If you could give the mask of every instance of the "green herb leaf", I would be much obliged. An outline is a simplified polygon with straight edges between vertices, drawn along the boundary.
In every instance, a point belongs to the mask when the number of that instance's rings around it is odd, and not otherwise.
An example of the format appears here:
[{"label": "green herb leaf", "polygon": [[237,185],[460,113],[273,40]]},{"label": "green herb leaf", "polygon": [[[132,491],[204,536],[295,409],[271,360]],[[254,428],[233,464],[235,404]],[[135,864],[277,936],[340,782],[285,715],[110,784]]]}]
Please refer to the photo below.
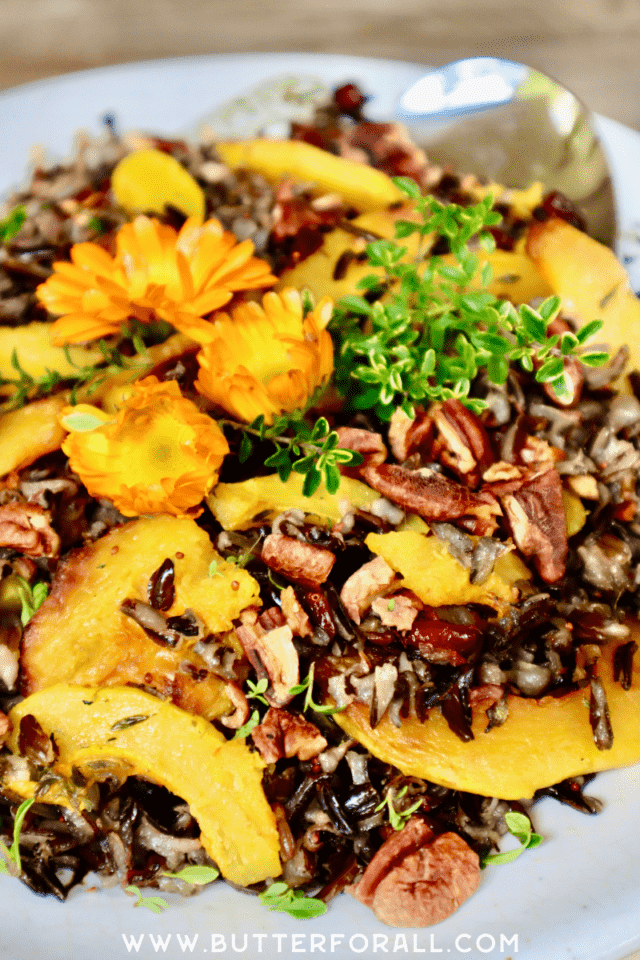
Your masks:
[{"label": "green herb leaf", "polygon": [[177,873],[165,872],[161,875],[168,877],[181,880],[196,885],[204,885],[214,881],[221,875],[216,868],[203,865],[190,865],[185,867]]},{"label": "green herb leaf", "polygon": [[526,849],[532,849],[540,845],[543,840],[541,836],[533,832],[531,822],[527,816],[516,811],[510,811],[505,814],[505,822],[510,833],[520,841],[521,846],[513,850],[485,856],[481,862],[482,869],[488,864],[500,865],[512,862]]},{"label": "green herb leaf", "polygon": [[15,865],[17,873],[21,874],[21,860],[19,846],[20,836],[24,820],[27,812],[36,801],[36,797],[32,797],[23,801],[16,812],[14,819],[13,842],[9,851],[9,856]]},{"label": "green herb leaf", "polygon": [[13,209],[4,220],[0,221],[0,241],[7,242],[11,240],[17,235],[26,219],[26,208],[21,203]]},{"label": "green herb leaf", "polygon": [[168,908],[169,904],[164,898],[157,896],[143,897],[139,887],[133,885],[129,885],[124,889],[138,898],[134,904],[135,907],[145,907],[154,913],[159,914]]},{"label": "green herb leaf", "polygon": [[238,739],[247,737],[260,722],[260,715],[257,709],[252,712],[252,713],[248,721],[236,731],[232,739]]},{"label": "green herb leaf", "polygon": [[408,807],[404,807],[399,810],[395,807],[395,802],[403,799],[409,789],[406,785],[396,793],[393,789],[388,790],[384,800],[374,808],[375,812],[379,812],[386,806],[388,810],[389,823],[395,831],[401,831],[410,818],[422,805],[422,799],[419,799]]},{"label": "green herb leaf", "polygon": [[322,900],[308,897],[301,891],[292,889],[282,882],[275,882],[258,897],[262,905],[273,911],[286,913],[296,919],[308,919],[326,914],[327,906]]},{"label": "green herb leaf", "polygon": [[19,598],[21,603],[21,611],[20,618],[23,627],[26,626],[47,597],[49,592],[49,586],[42,582],[39,582],[31,586],[27,580],[20,576],[17,577],[17,589]]}]

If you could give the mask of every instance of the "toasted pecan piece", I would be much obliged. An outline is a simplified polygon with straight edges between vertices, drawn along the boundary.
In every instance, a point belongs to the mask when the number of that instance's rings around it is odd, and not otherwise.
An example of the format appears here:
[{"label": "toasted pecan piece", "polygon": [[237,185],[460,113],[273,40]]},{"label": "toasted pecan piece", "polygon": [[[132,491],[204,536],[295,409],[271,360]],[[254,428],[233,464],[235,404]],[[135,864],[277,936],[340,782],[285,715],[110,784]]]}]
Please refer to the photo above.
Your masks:
[{"label": "toasted pecan piece", "polygon": [[423,468],[419,471],[413,471],[393,464],[382,464],[376,467],[368,467],[363,470],[363,477],[369,485],[383,496],[410,512],[416,513],[427,520],[447,520],[470,518],[473,531],[482,535],[491,532],[495,525],[495,517],[502,513],[496,497],[486,491],[474,492],[437,472]]},{"label": "toasted pecan piece", "polygon": [[546,583],[555,583],[564,576],[568,551],[568,540],[560,477],[553,467],[541,474],[537,474],[525,480],[513,491],[502,496],[501,500],[517,546],[525,556],[533,556],[540,575]]},{"label": "toasted pecan piece", "polygon": [[60,553],[60,538],[51,525],[51,517],[50,512],[37,504],[15,501],[0,506],[0,546],[14,549],[32,557],[55,557]]},{"label": "toasted pecan piece", "polygon": [[335,556],[331,551],[302,542],[293,537],[277,533],[271,533],[264,541],[262,552],[262,559],[270,568],[296,582],[311,586],[316,586],[324,582],[328,577],[335,562]]},{"label": "toasted pecan piece", "polygon": [[395,578],[395,573],[382,557],[378,556],[362,566],[351,575],[344,584],[340,594],[340,598],[348,614],[355,623],[359,624],[364,613],[371,605],[372,601],[386,591],[391,585]]},{"label": "toasted pecan piece", "polygon": [[255,727],[251,735],[254,743],[266,763],[273,763],[282,758],[291,758],[295,756],[301,761],[307,761],[315,757],[327,747],[327,741],[318,728],[303,717],[271,706],[262,723]]}]

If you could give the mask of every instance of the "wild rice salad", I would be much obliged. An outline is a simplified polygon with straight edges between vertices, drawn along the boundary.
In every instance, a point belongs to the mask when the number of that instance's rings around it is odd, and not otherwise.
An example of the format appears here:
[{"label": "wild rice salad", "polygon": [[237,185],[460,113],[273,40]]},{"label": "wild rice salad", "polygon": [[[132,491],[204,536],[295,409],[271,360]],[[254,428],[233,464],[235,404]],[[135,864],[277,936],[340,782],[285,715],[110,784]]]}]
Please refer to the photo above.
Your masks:
[{"label": "wild rice salad", "polygon": [[[532,801],[550,795],[590,815],[600,808],[582,789],[596,771],[640,760],[636,729],[640,708],[636,670],[639,564],[640,378],[620,379],[629,355],[614,333],[640,317],[640,310],[613,255],[587,236],[572,204],[538,185],[516,192],[433,166],[399,126],[365,121],[361,91],[347,84],[309,125],[293,125],[290,141],[188,144],[151,136],[121,136],[111,117],[105,141],[83,142],[70,165],[37,166],[28,188],[11,197],[0,225],[0,374],[2,378],[0,522],[1,837],[3,870],[61,901],[87,877],[119,885],[157,911],[167,902],[142,888],[189,894],[218,876],[298,918],[318,916],[332,897],[346,889],[392,926],[424,926],[443,920],[473,893],[508,829],[528,848],[539,842],[529,818]],[[610,350],[584,345],[601,328]]]}]

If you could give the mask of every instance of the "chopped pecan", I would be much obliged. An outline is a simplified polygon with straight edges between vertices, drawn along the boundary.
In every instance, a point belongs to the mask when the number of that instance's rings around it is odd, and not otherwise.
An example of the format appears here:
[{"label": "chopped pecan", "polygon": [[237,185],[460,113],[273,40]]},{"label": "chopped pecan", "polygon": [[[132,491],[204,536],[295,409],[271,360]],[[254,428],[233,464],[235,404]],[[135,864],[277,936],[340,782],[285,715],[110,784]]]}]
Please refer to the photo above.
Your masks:
[{"label": "chopped pecan", "polygon": [[336,559],[331,551],[302,542],[293,537],[277,533],[272,533],[265,539],[262,551],[262,559],[270,568],[296,582],[312,586],[317,586],[325,581],[329,575]]},{"label": "chopped pecan", "polygon": [[523,475],[523,469],[506,461],[498,461],[490,466],[483,474],[483,479],[486,483],[490,483],[510,481],[519,481]]},{"label": "chopped pecan", "polygon": [[539,468],[553,466],[558,460],[563,460],[565,456],[564,452],[558,448],[553,446],[547,441],[541,438],[531,435],[527,436],[524,444],[519,451],[519,458],[526,466]]},{"label": "chopped pecan", "polygon": [[318,728],[301,716],[289,713],[283,710],[272,707],[268,711],[262,723],[255,727],[251,735],[254,743],[266,763],[273,763],[284,757],[291,758],[295,756],[301,761],[308,761],[322,752],[327,746],[327,741]]},{"label": "chopped pecan", "polygon": [[473,487],[477,486],[483,473],[495,459],[487,432],[480,419],[457,399],[450,399],[441,404],[434,404],[430,412],[439,433],[442,448],[438,459],[460,476],[467,485]]},{"label": "chopped pecan", "polygon": [[545,582],[554,583],[564,576],[568,551],[567,532],[560,477],[555,469],[551,468],[522,482],[518,489],[502,496],[501,500],[517,546],[525,556],[534,556],[537,569]]},{"label": "chopped pecan", "polygon": [[353,573],[345,582],[340,594],[340,598],[348,614],[355,623],[360,624],[363,613],[370,607],[373,600],[385,592],[391,585],[395,578],[395,573],[382,557],[378,556],[365,564]]},{"label": "chopped pecan", "polygon": [[260,613],[258,619],[260,624],[266,631],[274,629],[285,625],[286,619],[279,607],[274,606]]},{"label": "chopped pecan", "polygon": [[49,511],[35,504],[14,501],[0,507],[0,547],[8,547],[33,557],[45,556],[50,557],[58,556],[60,548],[60,538],[51,525],[51,516]]},{"label": "chopped pecan", "polygon": [[235,708],[232,713],[220,717],[220,722],[228,728],[237,730],[245,724],[249,717],[250,710],[248,701],[246,696],[239,685],[233,682],[228,682],[225,686],[225,692]]},{"label": "chopped pecan", "polygon": [[342,468],[342,472],[347,476],[358,477],[365,466],[373,466],[383,463],[387,456],[387,451],[380,434],[368,430],[348,427],[338,427],[336,431],[339,435],[339,447],[359,453],[363,456],[363,463],[356,466]]},{"label": "chopped pecan", "polygon": [[464,663],[479,644],[481,639],[481,633],[476,627],[472,626],[454,624],[431,618],[427,612],[418,617],[407,636],[402,638],[404,644],[418,647],[422,657],[434,663],[445,663],[455,666]]},{"label": "chopped pecan", "polygon": [[372,610],[380,619],[384,626],[392,627],[401,632],[410,630],[422,606],[421,602],[412,594],[406,592],[387,597],[377,597],[372,604]]},{"label": "chopped pecan", "polygon": [[280,597],[282,613],[294,636],[305,637],[314,633],[308,616],[296,597],[293,587],[289,586],[282,590]]},{"label": "chopped pecan", "polygon": [[388,439],[394,457],[401,463],[417,452],[423,453],[427,459],[430,454],[434,431],[433,419],[419,406],[412,420],[401,408],[397,408],[392,415],[389,426]]},{"label": "chopped pecan", "polygon": [[299,683],[299,661],[297,652],[293,643],[293,635],[290,627],[286,625],[265,632],[260,624],[255,610],[244,610],[240,618],[241,622],[234,630],[250,662],[260,678],[268,677],[270,685],[264,696],[271,706],[284,706],[293,699],[290,689]]},{"label": "chopped pecan", "polygon": [[402,927],[421,927],[440,922],[452,914],[477,888],[480,878],[479,860],[477,854],[455,833],[445,833],[434,839],[431,829],[415,817],[401,831],[388,839],[373,858],[359,883],[347,889],[358,899],[373,910],[379,920],[391,926]]},{"label": "chopped pecan", "polygon": [[375,490],[407,511],[416,513],[427,520],[448,520],[469,517],[471,532],[483,535],[490,534],[495,527],[495,517],[502,513],[495,497],[488,491],[474,492],[437,472],[424,468],[419,471],[412,471],[400,466],[389,464],[382,464],[376,467],[368,467],[363,470],[363,478]]}]

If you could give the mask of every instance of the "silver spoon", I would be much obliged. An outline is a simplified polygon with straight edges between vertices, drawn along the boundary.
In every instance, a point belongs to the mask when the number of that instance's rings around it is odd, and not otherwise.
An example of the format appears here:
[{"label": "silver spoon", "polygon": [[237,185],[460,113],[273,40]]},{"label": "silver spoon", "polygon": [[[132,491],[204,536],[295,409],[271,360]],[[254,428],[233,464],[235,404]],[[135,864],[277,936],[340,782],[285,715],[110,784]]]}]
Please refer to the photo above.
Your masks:
[{"label": "silver spoon", "polygon": [[590,112],[570,91],[543,73],[516,62],[495,58],[471,58],[458,61],[429,72],[403,93],[398,102],[398,118],[408,126],[415,140],[424,147],[431,161],[512,187],[525,188],[540,179],[547,190],[557,190],[571,200],[585,220],[589,234],[612,246],[617,232],[615,200],[607,160],[594,129]]}]

